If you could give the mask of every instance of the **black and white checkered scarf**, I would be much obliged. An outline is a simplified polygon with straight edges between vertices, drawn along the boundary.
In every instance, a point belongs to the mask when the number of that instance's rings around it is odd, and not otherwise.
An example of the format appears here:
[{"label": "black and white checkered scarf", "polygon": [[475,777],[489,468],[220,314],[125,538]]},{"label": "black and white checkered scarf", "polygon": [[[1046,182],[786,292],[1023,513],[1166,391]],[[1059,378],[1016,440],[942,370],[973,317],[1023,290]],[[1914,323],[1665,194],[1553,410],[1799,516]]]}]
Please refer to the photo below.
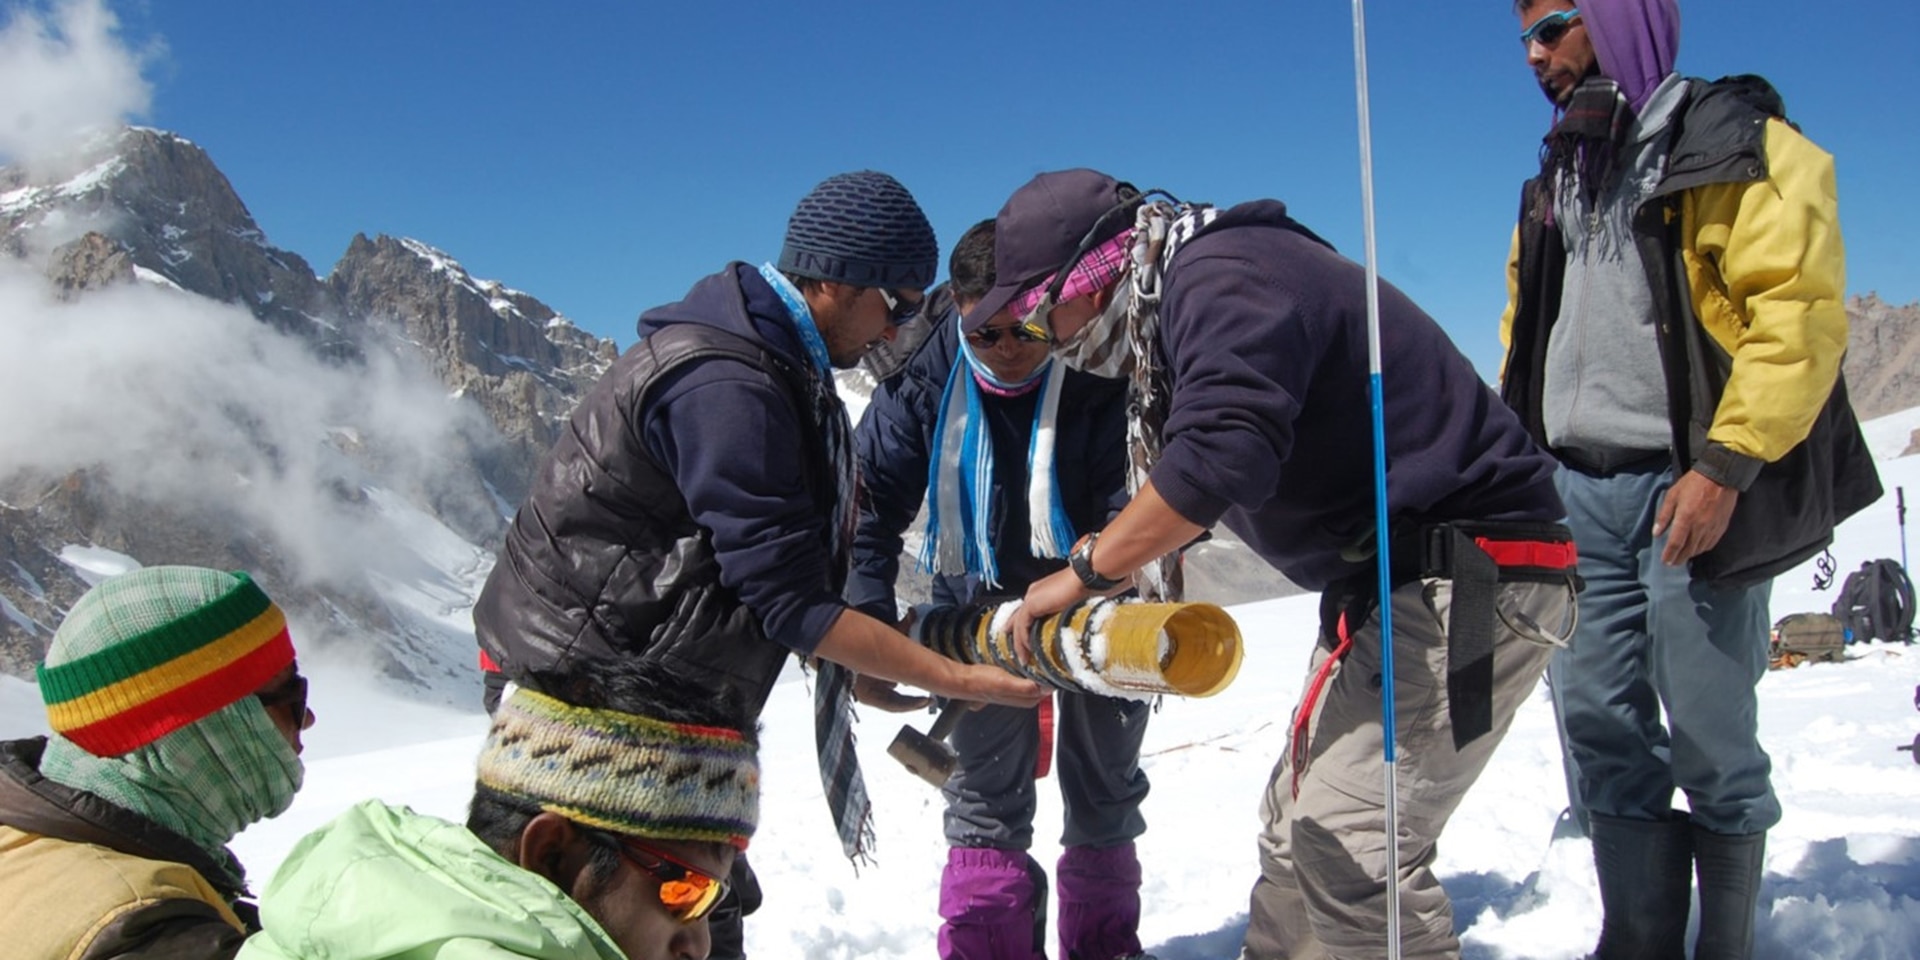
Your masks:
[{"label": "black and white checkered scarf", "polygon": [[[1218,208],[1203,204],[1172,204],[1165,201],[1143,204],[1137,214],[1125,280],[1107,310],[1060,348],[1060,358],[1071,366],[1102,376],[1126,379],[1129,384],[1128,427],[1128,492],[1135,496],[1144,487],[1164,445],[1163,430],[1170,400],[1170,386],[1156,359],[1155,346],[1164,275],[1180,248],[1219,216]],[[1151,602],[1177,602],[1184,592],[1177,551],[1148,562],[1134,576],[1141,599]]]}]

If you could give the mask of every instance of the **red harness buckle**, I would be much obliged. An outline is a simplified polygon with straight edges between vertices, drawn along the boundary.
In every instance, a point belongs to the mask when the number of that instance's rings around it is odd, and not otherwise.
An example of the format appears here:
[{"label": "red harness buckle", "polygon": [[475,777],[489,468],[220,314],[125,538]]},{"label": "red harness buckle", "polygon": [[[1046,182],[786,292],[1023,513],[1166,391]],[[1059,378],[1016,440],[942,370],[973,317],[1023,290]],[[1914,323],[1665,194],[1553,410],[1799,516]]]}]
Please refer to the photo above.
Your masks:
[{"label": "red harness buckle", "polygon": [[1498,540],[1481,537],[1474,541],[1499,567],[1524,567],[1557,570],[1571,569],[1577,566],[1577,549],[1572,541],[1557,542]]}]

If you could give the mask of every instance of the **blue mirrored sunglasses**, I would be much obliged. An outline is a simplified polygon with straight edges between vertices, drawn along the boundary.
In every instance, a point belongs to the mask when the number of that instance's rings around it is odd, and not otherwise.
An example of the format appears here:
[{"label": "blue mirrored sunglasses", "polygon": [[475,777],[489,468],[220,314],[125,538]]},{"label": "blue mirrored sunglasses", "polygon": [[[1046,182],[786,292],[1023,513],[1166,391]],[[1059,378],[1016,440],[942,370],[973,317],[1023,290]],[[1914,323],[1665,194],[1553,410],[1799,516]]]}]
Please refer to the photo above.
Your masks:
[{"label": "blue mirrored sunglasses", "polygon": [[1529,46],[1536,41],[1544,46],[1551,47],[1558,43],[1571,27],[1574,21],[1580,18],[1580,11],[1576,8],[1547,14],[1536,21],[1519,36],[1523,46]]}]

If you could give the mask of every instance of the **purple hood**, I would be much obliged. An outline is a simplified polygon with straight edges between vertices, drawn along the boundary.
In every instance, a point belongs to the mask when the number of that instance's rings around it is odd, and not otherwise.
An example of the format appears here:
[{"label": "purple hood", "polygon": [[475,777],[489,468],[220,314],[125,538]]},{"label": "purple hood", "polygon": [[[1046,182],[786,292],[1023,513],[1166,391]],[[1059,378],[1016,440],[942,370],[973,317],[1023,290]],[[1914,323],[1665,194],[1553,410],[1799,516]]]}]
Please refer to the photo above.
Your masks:
[{"label": "purple hood", "polygon": [[1674,68],[1679,39],[1679,13],[1677,0],[1585,0],[1578,5],[1602,73],[1617,84],[1636,112],[1643,108],[1654,90]]}]

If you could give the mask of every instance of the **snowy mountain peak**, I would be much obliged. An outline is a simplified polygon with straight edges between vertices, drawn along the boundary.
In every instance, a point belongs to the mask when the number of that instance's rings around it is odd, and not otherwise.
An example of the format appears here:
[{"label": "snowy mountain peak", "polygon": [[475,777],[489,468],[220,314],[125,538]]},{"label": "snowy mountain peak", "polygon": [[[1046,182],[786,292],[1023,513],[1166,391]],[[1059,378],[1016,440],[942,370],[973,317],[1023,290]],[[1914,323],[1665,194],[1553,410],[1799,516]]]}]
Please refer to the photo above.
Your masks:
[{"label": "snowy mountain peak", "polygon": [[[499,281],[474,279],[452,255],[419,241],[357,235],[324,281],[300,257],[273,245],[210,157],[190,140],[149,128],[127,128],[94,140],[62,167],[0,167],[0,253],[33,269],[0,271],[0,349],[14,371],[0,382],[0,408],[36,411],[0,433],[0,672],[28,676],[54,628],[91,580],[76,551],[112,551],[140,564],[183,563],[252,571],[302,627],[301,640],[380,664],[383,676],[431,690],[470,673],[472,645],[461,624],[502,529],[556,428],[616,355],[613,344],[584,333],[534,297]],[[52,315],[41,307],[50,286],[65,302]]]}]

